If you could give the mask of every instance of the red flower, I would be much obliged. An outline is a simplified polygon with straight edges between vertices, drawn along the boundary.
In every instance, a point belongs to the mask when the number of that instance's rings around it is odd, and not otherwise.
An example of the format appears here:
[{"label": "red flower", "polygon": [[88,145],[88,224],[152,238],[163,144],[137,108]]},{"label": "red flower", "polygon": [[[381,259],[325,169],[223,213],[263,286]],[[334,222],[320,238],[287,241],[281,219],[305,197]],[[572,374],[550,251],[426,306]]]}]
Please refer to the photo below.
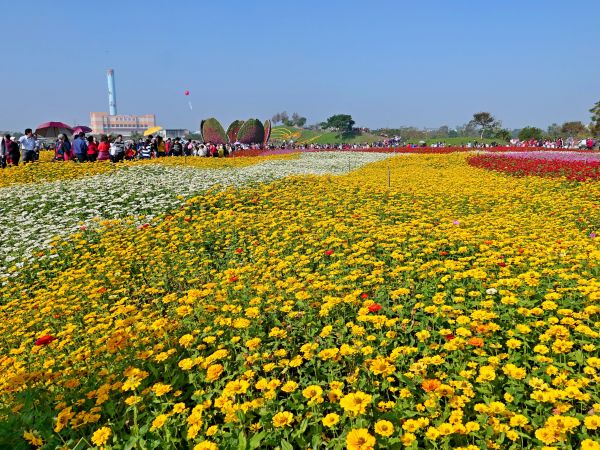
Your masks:
[{"label": "red flower", "polygon": [[323,253],[327,256],[331,256],[334,252],[333,250],[329,249],[327,250]]},{"label": "red flower", "polygon": [[229,278],[229,282],[233,283],[234,282],[238,281],[239,277],[237,276],[233,276]]},{"label": "red flower", "polygon": [[235,251],[235,253],[239,254],[243,252],[243,249],[241,248],[237,248]]},{"label": "red flower", "polygon": [[360,294],[361,299],[366,299],[368,298],[368,294],[364,292]]},{"label": "red flower", "polygon": [[54,337],[50,335],[46,335],[42,337],[41,337],[35,341],[35,345],[38,346],[48,345],[48,344],[57,339],[57,338]]},{"label": "red flower", "polygon": [[374,303],[368,307],[369,312],[375,313],[381,310],[382,308],[382,306],[376,303]]},{"label": "red flower", "polygon": [[500,262],[499,261],[498,266],[502,267],[506,267],[506,263],[504,262]]},{"label": "red flower", "polygon": [[446,251],[440,251],[439,254],[441,256],[447,256],[449,253]]},{"label": "red flower", "polygon": [[455,339],[455,336],[451,333],[444,336],[444,338],[448,341]]}]

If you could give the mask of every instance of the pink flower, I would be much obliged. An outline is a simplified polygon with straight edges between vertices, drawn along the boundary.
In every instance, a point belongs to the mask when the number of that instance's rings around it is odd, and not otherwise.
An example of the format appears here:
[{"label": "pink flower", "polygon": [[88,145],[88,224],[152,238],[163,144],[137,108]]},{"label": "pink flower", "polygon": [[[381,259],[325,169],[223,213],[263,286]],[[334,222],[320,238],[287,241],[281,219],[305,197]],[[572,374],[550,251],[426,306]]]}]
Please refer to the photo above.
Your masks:
[{"label": "pink flower", "polygon": [[458,220],[454,220],[453,223],[453,225],[459,225],[460,223],[460,221]]}]

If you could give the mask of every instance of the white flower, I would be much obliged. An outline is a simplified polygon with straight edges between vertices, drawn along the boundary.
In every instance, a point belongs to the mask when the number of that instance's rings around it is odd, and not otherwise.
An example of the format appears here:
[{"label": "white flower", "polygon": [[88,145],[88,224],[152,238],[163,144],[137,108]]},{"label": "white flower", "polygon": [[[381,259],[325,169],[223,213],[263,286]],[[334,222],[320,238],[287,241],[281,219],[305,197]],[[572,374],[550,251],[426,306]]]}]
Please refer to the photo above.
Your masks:
[{"label": "white flower", "polygon": [[489,295],[495,295],[497,293],[497,289],[493,288],[489,288],[486,290],[486,294]]}]

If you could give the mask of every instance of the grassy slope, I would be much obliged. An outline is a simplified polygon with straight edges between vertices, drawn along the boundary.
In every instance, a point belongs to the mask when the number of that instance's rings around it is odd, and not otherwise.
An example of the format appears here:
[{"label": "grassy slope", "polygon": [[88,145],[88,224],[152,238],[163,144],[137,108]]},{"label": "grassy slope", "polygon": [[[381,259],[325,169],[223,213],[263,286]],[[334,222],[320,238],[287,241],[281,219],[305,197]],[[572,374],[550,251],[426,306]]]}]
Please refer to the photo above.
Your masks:
[{"label": "grassy slope", "polygon": [[[274,126],[272,132],[271,137],[271,141],[276,142],[293,139],[297,143],[333,144],[342,142],[347,143],[370,143],[386,139],[378,135],[366,133],[347,139],[342,140],[337,133],[333,132],[317,131],[300,129],[292,127],[280,126]],[[494,139],[477,139],[460,137],[462,138],[428,139],[426,143],[430,144],[439,141],[443,141],[448,145],[459,146],[475,140],[479,142],[492,143]]]},{"label": "grassy slope", "polygon": [[376,135],[366,133],[361,135],[355,136],[349,139],[342,139],[334,132],[317,131],[300,129],[283,126],[277,126],[272,129],[271,140],[273,141],[277,141],[293,139],[296,143],[304,143],[331,144],[343,142],[348,143],[367,143],[381,140],[381,137]]}]

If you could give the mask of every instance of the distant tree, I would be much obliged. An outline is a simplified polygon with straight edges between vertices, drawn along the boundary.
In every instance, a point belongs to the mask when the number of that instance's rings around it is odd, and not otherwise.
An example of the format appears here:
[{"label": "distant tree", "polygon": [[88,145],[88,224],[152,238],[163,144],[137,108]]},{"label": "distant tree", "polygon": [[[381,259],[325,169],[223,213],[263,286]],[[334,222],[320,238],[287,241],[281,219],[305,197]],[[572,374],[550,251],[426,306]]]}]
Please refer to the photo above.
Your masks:
[{"label": "distant tree", "polygon": [[277,123],[281,122],[281,113],[277,113],[272,116],[271,120],[273,124],[277,124]]},{"label": "distant tree", "polygon": [[284,123],[285,125],[289,120],[289,116],[287,112],[285,111],[284,111],[279,114],[280,116],[280,122]]},{"label": "distant tree", "polygon": [[533,139],[537,140],[542,139],[543,135],[543,131],[539,128],[535,127],[525,127],[519,131],[518,137],[520,141],[525,141]]},{"label": "distant tree", "polygon": [[596,136],[600,136],[600,101],[599,101],[589,110],[592,114],[592,121],[590,125],[590,131]]},{"label": "distant tree", "polygon": [[473,119],[469,122],[480,130],[480,138],[483,138],[485,133],[489,131],[493,131],[500,126],[500,122],[496,120],[492,114],[488,112],[480,112],[473,114]]},{"label": "distant tree", "polygon": [[300,117],[300,116],[297,112],[293,112],[291,118],[291,122],[295,124],[296,122]]},{"label": "distant tree", "polygon": [[202,140],[202,135],[199,133],[191,133],[185,136],[186,141],[187,140]]},{"label": "distant tree", "polygon": [[494,138],[500,141],[504,142],[508,142],[510,141],[512,137],[512,133],[507,129],[502,128],[502,129],[497,130],[494,135]]},{"label": "distant tree", "polygon": [[547,129],[546,133],[549,138],[556,139],[562,135],[561,127],[558,123],[554,123],[550,125],[549,125]]},{"label": "distant tree", "polygon": [[584,135],[587,131],[585,125],[580,121],[571,121],[569,122],[565,122],[561,127],[561,132],[566,135],[571,136],[575,136]]},{"label": "distant tree", "polygon": [[431,133],[431,137],[436,138],[443,138],[448,137],[449,133],[449,127],[446,125],[444,125],[435,130]]},{"label": "distant tree", "polygon": [[351,133],[355,122],[350,115],[346,114],[338,114],[330,117],[326,121],[321,124],[323,128],[328,129],[333,129],[338,131],[342,133]]},{"label": "distant tree", "polygon": [[458,131],[457,129],[451,129],[450,131],[449,129],[448,136],[450,138],[455,138],[459,136]]},{"label": "distant tree", "polygon": [[307,121],[306,117],[299,117],[295,122],[295,124],[296,126],[301,128],[305,125]]}]

